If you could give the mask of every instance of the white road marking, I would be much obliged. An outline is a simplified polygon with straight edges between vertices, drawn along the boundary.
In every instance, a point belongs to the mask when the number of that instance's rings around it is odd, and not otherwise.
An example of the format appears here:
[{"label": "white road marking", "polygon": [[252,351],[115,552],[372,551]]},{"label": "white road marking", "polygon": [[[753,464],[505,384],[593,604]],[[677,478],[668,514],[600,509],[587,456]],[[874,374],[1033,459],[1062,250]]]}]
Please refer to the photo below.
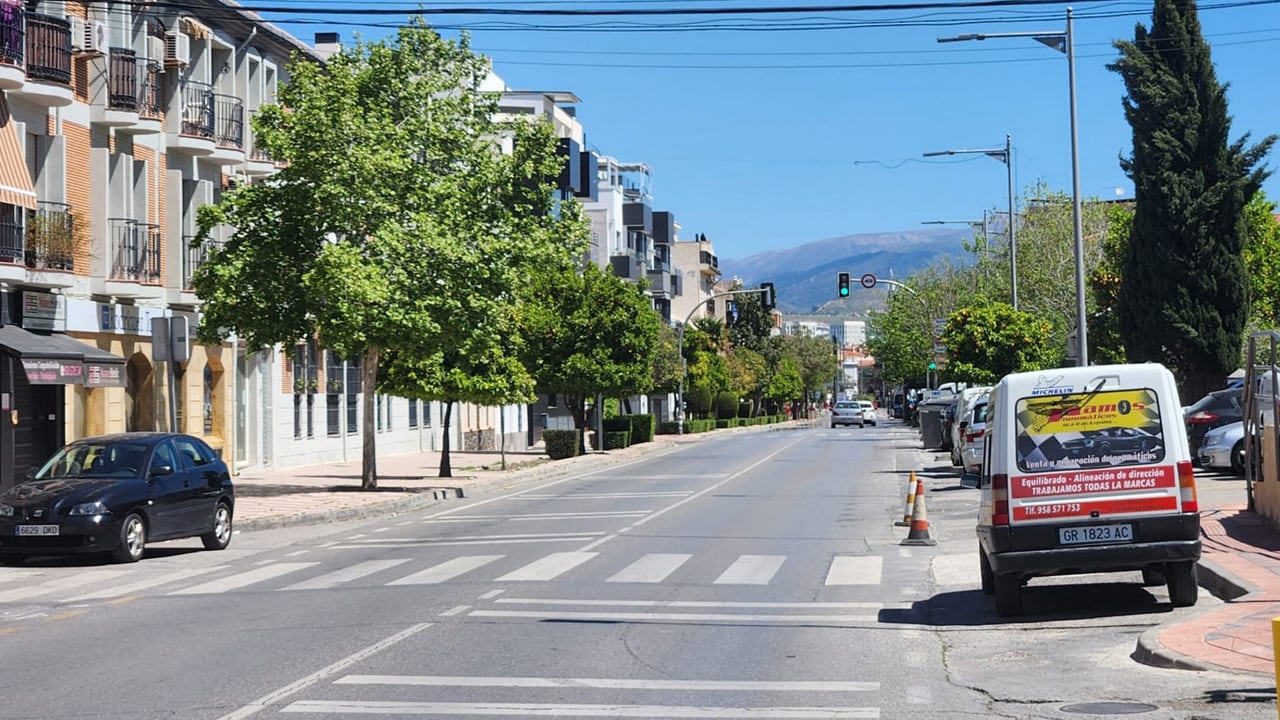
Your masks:
[{"label": "white road marking", "polygon": [[218,719],[219,720],[243,720],[281,701],[291,695],[298,693],[327,678],[343,671],[347,668],[368,658],[397,643],[430,627],[432,623],[420,623],[407,628],[294,682],[284,686]]},{"label": "white road marking", "polygon": [[92,570],[51,580],[38,584],[0,592],[0,603],[24,600],[28,598],[58,591],[78,588],[84,586],[109,586],[115,578],[121,577],[131,572],[123,570]]},{"label": "white road marking", "polygon": [[763,585],[768,584],[773,577],[785,562],[786,556],[768,555],[742,555],[715,580],[713,584]]},{"label": "white road marking", "polygon": [[624,607],[695,608],[782,609],[879,609],[883,607],[882,603],[874,602],[774,602],[712,601],[644,600],[526,598],[501,598],[495,601],[499,604]]},{"label": "white road marking", "polygon": [[427,584],[435,584],[443,582],[484,566],[506,556],[502,555],[481,555],[479,556],[467,556],[456,558],[388,583],[393,586]]},{"label": "white road marking", "polygon": [[838,614],[818,615],[776,614],[694,613],[590,612],[516,611],[498,610],[477,610],[469,613],[467,617],[516,618],[547,620],[565,620],[631,622],[717,622],[740,623],[754,622],[767,623],[822,623],[827,624],[872,622],[876,620],[876,615],[842,615]]},{"label": "white road marking", "polygon": [[551,554],[514,571],[497,578],[497,582],[510,581],[549,581],[597,556],[599,553],[579,552],[562,552]]},{"label": "white road marking", "polygon": [[297,701],[283,708],[280,712],[352,715],[359,714],[404,715],[442,715],[456,717],[483,716],[559,717],[675,718],[745,720],[761,718],[778,719],[818,720],[827,718],[873,720],[880,717],[879,708],[827,707],[723,707],[642,705],[602,705],[568,704],[419,702],[379,701]]},{"label": "white road marking", "polygon": [[206,568],[180,570],[122,585],[115,585],[72,598],[67,602],[75,602],[98,599],[120,597],[162,585],[183,580],[195,576],[225,569],[226,565]]},{"label": "white road marking", "polygon": [[388,526],[386,527],[378,528],[372,531],[375,533],[381,533],[386,532],[392,529],[392,527]]},{"label": "white road marking", "polygon": [[375,560],[362,562],[325,574],[281,588],[280,591],[326,589],[371,575],[407,562],[410,559],[390,559],[388,560]]},{"label": "white road marking", "polygon": [[626,492],[582,494],[576,494],[572,493],[560,495],[527,495],[517,498],[523,500],[575,500],[598,499],[619,499],[683,497],[692,494],[693,491],[677,491],[675,492]]},{"label": "white road marking", "polygon": [[502,544],[537,544],[553,542],[564,542],[568,541],[577,542],[591,540],[591,534],[584,534],[553,538],[518,538],[499,540],[413,541],[391,540],[387,542],[371,541],[362,541],[358,544],[333,547],[338,550],[360,548],[403,548],[411,545],[421,547],[466,546]]},{"label": "white road marking", "polygon": [[644,517],[650,510],[637,510],[635,511],[587,512],[575,513],[527,514],[472,516],[458,516],[447,518],[426,519],[420,522],[431,524],[466,523],[470,522],[503,520],[511,522],[520,521],[544,521],[598,519],[626,519]]},{"label": "white road marking", "polygon": [[505,589],[495,589],[478,596],[478,599],[483,600],[487,600],[492,599],[500,595],[505,592]]},{"label": "white road marking", "polygon": [[611,480],[648,480],[691,479],[697,480],[704,479],[716,479],[728,477],[727,473],[707,473],[705,474],[676,474],[654,475],[595,475],[592,479]]},{"label": "white road marking", "polygon": [[443,612],[439,614],[442,616],[453,616],[461,614],[472,608],[470,605],[460,605]]},{"label": "white road marking", "polygon": [[[531,538],[575,538],[585,536],[598,536],[606,534],[600,530],[591,532],[527,533],[480,535],[462,536],[448,540],[461,542],[466,541],[491,540],[526,539]],[[376,539],[363,540],[356,544],[375,543],[381,544],[397,542],[410,543],[437,542],[432,538],[378,538]]]},{"label": "white road marking", "polygon": [[389,675],[348,675],[334,681],[334,684],[451,687],[552,688],[573,688],[647,690],[748,692],[869,692],[880,690],[880,683],[871,681],[716,681],[656,679],[506,677]]},{"label": "white road marking", "polygon": [[825,582],[826,586],[839,585],[877,585],[881,583],[883,560],[881,556],[836,556],[832,560]]},{"label": "white road marking", "polygon": [[647,554],[606,580],[609,582],[640,583],[660,583],[691,558],[691,554]]},{"label": "white road marking", "polygon": [[294,557],[306,554],[310,552],[310,550],[300,550],[285,554],[285,557]]},{"label": "white road marking", "polygon": [[168,593],[168,595],[182,595],[219,593],[238,589],[253,584],[311,567],[320,564],[316,562],[298,562],[296,563],[280,563],[266,566],[253,570],[233,575],[217,580]]}]

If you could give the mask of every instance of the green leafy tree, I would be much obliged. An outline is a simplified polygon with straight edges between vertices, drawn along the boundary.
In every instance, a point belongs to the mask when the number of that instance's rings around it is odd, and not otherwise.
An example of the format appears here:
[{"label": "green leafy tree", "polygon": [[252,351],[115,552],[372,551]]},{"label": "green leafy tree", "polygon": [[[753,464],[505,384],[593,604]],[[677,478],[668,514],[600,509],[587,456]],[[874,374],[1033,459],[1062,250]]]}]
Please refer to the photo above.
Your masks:
[{"label": "green leafy tree", "polygon": [[749,399],[751,403],[751,416],[758,414],[761,399],[762,399],[769,373],[766,359],[762,353],[747,347],[734,347],[727,355],[726,360],[731,377],[730,390],[739,397]]},{"label": "green leafy tree", "polygon": [[[233,331],[250,347],[286,345],[311,337],[343,356],[362,355],[365,392],[375,391],[381,353],[390,350],[427,358],[457,339],[453,295],[466,291],[448,270],[466,251],[466,243],[493,235],[490,226],[466,237],[458,231],[487,219],[489,203],[477,202],[495,177],[495,99],[477,90],[487,62],[469,49],[466,38],[447,42],[416,18],[385,41],[353,44],[321,65],[296,60],[290,67],[291,82],[280,89],[280,106],[263,106],[253,119],[255,136],[265,152],[285,165],[275,177],[225,194],[220,205],[201,209],[201,237],[217,224],[235,228],[223,251],[215,251],[196,273],[192,283],[203,303],[199,339],[212,344]],[[377,483],[373,402],[364,403],[362,486],[373,489]]]},{"label": "green leafy tree", "polygon": [[652,378],[652,386],[655,391],[666,393],[675,393],[678,388],[683,366],[679,352],[676,330],[666,323],[659,323],[658,335],[656,340]]},{"label": "green leafy tree", "polygon": [[1232,143],[1225,86],[1218,82],[1193,0],[1156,0],[1150,30],[1138,24],[1133,41],[1116,41],[1121,57],[1109,67],[1120,74],[1125,84],[1124,113],[1133,131],[1133,154],[1121,164],[1135,184],[1136,207],[1119,296],[1119,325],[1130,360],[1159,361],[1171,367],[1183,382],[1184,399],[1193,398],[1216,386],[1237,366],[1248,309],[1248,281],[1242,256],[1245,224],[1244,209],[1269,173],[1260,166],[1276,139],[1273,135],[1250,147],[1247,134]]},{"label": "green leafy tree", "polygon": [[1132,225],[1133,210],[1123,205],[1112,204],[1108,206],[1108,224],[1100,258],[1088,276],[1088,286],[1094,310],[1088,317],[1089,324],[1088,337],[1090,361],[1099,364],[1111,364],[1124,362],[1126,357],[1118,321],[1118,307],[1122,280],[1123,264]]},{"label": "green leafy tree", "polygon": [[948,361],[940,376],[945,380],[985,385],[993,384],[1006,374],[1043,369],[1052,365],[1060,352],[1049,345],[1052,327],[1049,322],[1032,313],[1015,310],[1008,303],[994,302],[961,309],[949,317],[942,338],[948,349]]},{"label": "green leafy tree", "polygon": [[589,263],[580,271],[568,270],[557,273],[543,273],[530,279],[530,300],[523,305],[524,365],[530,369],[541,391],[564,395],[578,430],[586,429],[586,401],[595,395],[620,396],[647,392],[653,384],[653,362],[660,322],[642,288]]},{"label": "green leafy tree", "polygon": [[1277,205],[1259,191],[1245,208],[1245,236],[1243,256],[1249,279],[1250,307],[1252,311],[1252,326],[1259,329],[1274,329],[1280,326],[1280,221],[1276,217]]},{"label": "green leafy tree", "polygon": [[789,401],[798,401],[804,395],[804,385],[799,364],[796,359],[789,357],[782,357],[779,361],[776,369],[772,373],[764,392],[765,398],[777,406]]},{"label": "green leafy tree", "polygon": [[[737,306],[737,317],[735,323],[728,330],[729,341],[734,348],[744,348],[759,352],[774,329],[772,314],[764,308],[762,295],[758,293],[746,293],[730,297]],[[743,289],[740,282],[735,282],[730,289],[737,290]]]}]

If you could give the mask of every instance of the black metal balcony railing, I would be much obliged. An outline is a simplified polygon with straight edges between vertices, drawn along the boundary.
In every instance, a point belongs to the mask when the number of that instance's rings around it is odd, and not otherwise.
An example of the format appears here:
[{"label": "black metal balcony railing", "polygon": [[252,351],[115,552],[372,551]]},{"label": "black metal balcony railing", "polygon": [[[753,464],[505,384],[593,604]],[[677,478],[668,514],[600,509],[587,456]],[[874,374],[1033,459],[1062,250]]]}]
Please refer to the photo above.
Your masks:
[{"label": "black metal balcony railing", "polygon": [[263,162],[272,162],[272,160],[268,153],[261,147],[259,142],[255,137],[251,143],[249,154],[249,158],[254,161]]},{"label": "black metal balcony railing", "polygon": [[12,205],[0,203],[0,262],[20,262],[22,258],[25,233],[25,224],[22,209]]},{"label": "black metal balcony railing", "polygon": [[68,20],[40,14],[26,14],[26,59],[27,75],[29,79],[47,81],[69,85],[71,80],[72,49],[71,26]]},{"label": "black metal balcony railing", "polygon": [[141,119],[159,120],[162,114],[161,99],[162,78],[161,73],[163,68],[158,59],[145,59],[139,66],[139,77],[141,85],[138,94],[138,112]]},{"label": "black metal balcony railing", "polygon": [[112,264],[110,270],[110,279],[139,282],[149,284],[159,284],[161,276],[161,240],[159,226],[124,218],[111,218],[109,222],[111,233]]},{"label": "black metal balcony railing", "polygon": [[183,289],[188,290],[192,288],[192,279],[197,270],[207,261],[213,250],[221,248],[223,244],[222,240],[207,237],[200,245],[193,246],[192,243],[196,236],[188,235],[183,237],[183,245],[186,249],[183,271]]},{"label": "black metal balcony railing", "polygon": [[182,120],[181,135],[210,139],[214,138],[215,130],[215,114],[214,95],[211,85],[194,81],[185,81],[182,87]]},{"label": "black metal balcony railing", "polygon": [[240,98],[216,93],[214,96],[216,141],[219,146],[240,149],[244,148],[244,103]]},{"label": "black metal balcony railing", "polygon": [[75,220],[70,204],[40,201],[36,210],[30,212],[26,231],[25,264],[29,267],[42,269],[67,270],[74,270]]},{"label": "black metal balcony railing", "polygon": [[25,14],[22,5],[0,2],[0,65],[6,65],[14,67],[20,67],[24,64],[25,50]]},{"label": "black metal balcony railing", "polygon": [[707,251],[700,251],[700,263],[703,265],[718,269],[718,257]]},{"label": "black metal balcony railing", "polygon": [[109,53],[108,70],[108,105],[109,109],[137,112],[139,108],[140,87],[138,65],[136,54],[133,50],[125,48],[111,48]]}]

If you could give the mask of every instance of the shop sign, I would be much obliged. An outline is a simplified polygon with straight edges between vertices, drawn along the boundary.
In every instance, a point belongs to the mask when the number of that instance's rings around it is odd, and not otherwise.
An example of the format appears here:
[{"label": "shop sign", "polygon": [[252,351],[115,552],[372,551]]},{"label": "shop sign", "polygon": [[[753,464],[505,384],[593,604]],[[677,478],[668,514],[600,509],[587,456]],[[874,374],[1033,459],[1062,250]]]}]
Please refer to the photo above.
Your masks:
[{"label": "shop sign", "polygon": [[84,370],[82,362],[78,359],[22,358],[23,369],[30,384],[82,384]]},{"label": "shop sign", "polygon": [[147,308],[131,305],[122,305],[106,303],[98,303],[99,329],[103,332],[122,334],[149,336],[151,331],[151,318],[162,316],[164,311],[154,308]]},{"label": "shop sign", "polygon": [[100,387],[125,387],[124,365],[117,363],[104,363],[84,362],[84,386],[89,388]]},{"label": "shop sign", "polygon": [[22,321],[21,326],[26,329],[52,331],[66,331],[66,316],[59,296],[47,293],[22,292]]}]

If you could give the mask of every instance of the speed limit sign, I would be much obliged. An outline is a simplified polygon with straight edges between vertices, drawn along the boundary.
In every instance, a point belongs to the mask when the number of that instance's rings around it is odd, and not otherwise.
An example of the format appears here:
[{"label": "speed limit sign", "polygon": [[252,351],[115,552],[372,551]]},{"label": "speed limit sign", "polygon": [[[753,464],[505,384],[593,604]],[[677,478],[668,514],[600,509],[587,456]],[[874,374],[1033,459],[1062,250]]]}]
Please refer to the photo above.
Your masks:
[{"label": "speed limit sign", "polygon": [[861,286],[866,289],[871,289],[875,287],[877,283],[876,277],[872,273],[867,273],[862,275],[860,281]]}]

